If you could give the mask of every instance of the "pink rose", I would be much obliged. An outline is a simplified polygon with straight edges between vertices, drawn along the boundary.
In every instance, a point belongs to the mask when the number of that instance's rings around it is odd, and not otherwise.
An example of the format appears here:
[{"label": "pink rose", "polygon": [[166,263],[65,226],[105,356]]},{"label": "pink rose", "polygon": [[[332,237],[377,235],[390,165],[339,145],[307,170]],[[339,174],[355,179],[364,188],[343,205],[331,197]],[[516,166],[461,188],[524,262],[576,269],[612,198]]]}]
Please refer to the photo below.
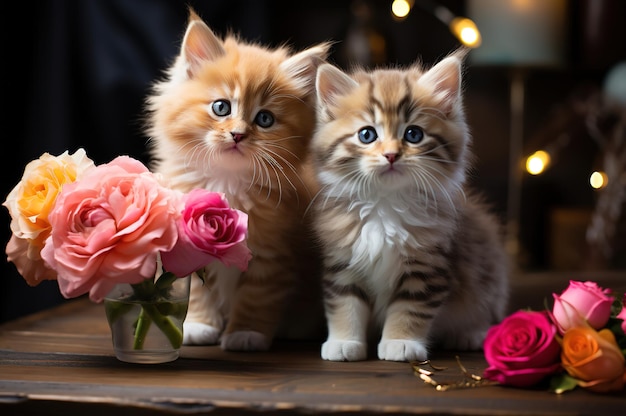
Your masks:
[{"label": "pink rose", "polygon": [[492,326],[488,332],[483,346],[486,360],[489,365],[482,375],[487,379],[495,381],[501,384],[519,387],[527,387],[535,385],[547,376],[556,373],[561,368],[560,361],[560,346],[555,336],[557,332],[555,325],[550,321],[547,312],[522,311],[514,313],[505,318],[500,324]]},{"label": "pink rose", "polygon": [[158,183],[157,179],[140,161],[121,155],[108,164],[101,165],[87,172],[80,180],[64,186],[49,217],[52,231],[41,253],[43,259],[58,272],[58,281],[61,292],[67,299],[89,292],[92,300],[98,302],[118,283],[138,283],[155,275],[157,256],[160,250],[170,250],[177,241],[176,223],[177,211],[172,192]]},{"label": "pink rose", "polygon": [[621,324],[621,328],[626,335],[626,292],[623,296],[622,303],[622,308],[620,312],[616,315],[616,317],[623,320]]},{"label": "pink rose", "polygon": [[554,300],[555,301],[552,312],[552,317],[559,330],[560,334],[564,334],[569,329],[587,324],[597,330],[605,326],[610,317],[611,307],[614,299],[610,294],[610,289],[602,289],[594,282],[590,281],[584,282],[570,281],[568,288],[559,295],[553,294]]},{"label": "pink rose", "polygon": [[250,252],[245,242],[247,234],[248,215],[236,209],[230,208],[228,203],[222,194],[202,189],[195,189],[183,196],[184,208],[182,214],[177,223],[179,237],[177,243],[171,251],[160,253],[164,268],[178,276],[184,276],[202,268],[214,260],[218,260],[228,266],[235,266],[245,272],[251,256]]}]

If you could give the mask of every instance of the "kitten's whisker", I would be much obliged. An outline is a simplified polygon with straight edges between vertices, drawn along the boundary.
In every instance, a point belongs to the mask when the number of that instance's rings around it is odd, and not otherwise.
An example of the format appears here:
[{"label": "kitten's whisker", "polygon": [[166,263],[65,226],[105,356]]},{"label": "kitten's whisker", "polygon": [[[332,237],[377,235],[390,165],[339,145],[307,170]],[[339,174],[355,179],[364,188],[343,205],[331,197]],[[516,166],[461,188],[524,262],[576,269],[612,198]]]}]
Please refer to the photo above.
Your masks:
[{"label": "kitten's whisker", "polygon": [[[270,166],[273,170],[276,177],[278,188],[278,198],[275,206],[279,206],[282,199],[283,186],[282,183],[279,172],[275,163],[269,163]],[[278,165],[279,169],[280,168],[282,166]]]},{"label": "kitten's whisker", "polygon": [[304,216],[306,217],[311,209],[312,208],[315,206],[315,201],[316,201],[318,197],[322,192],[325,187],[320,187],[320,188],[311,198],[304,211]]},{"label": "kitten's whisker", "polygon": [[326,196],[323,206],[325,209],[328,203],[331,198],[335,199],[335,200],[340,198],[341,194],[337,194],[336,190],[338,189],[338,183],[334,183],[329,187],[328,185],[324,186],[324,189],[328,188],[330,192],[326,192]]},{"label": "kitten's whisker", "polygon": [[[292,172],[297,173],[297,170],[295,166],[287,159],[283,156],[276,152],[276,151],[268,149],[264,149],[264,153],[265,152],[271,153],[276,159],[280,159],[287,167],[289,167]],[[279,165],[282,171],[283,170],[283,166],[279,164]],[[278,147],[282,150],[284,148],[280,147]]]},{"label": "kitten's whisker", "polygon": [[[358,182],[360,176],[359,172],[355,170],[355,171],[351,172],[349,176],[346,176],[346,180],[344,181],[344,185],[340,192],[339,191],[339,195],[343,195],[346,191],[348,188],[348,196],[353,197],[355,193],[355,183],[353,182]],[[358,195],[358,185],[357,188],[357,197]]]},{"label": "kitten's whisker", "polygon": [[252,188],[256,183],[259,177],[262,181],[262,170],[260,164],[255,155],[253,155],[252,160],[251,158],[252,164],[253,173],[247,190],[251,190]]},{"label": "kitten's whisker", "polygon": [[[291,186],[295,193],[298,203],[299,201],[299,195],[298,188],[292,180],[290,176],[285,172],[284,165],[285,165],[293,172],[293,176],[302,184],[302,188],[308,190],[306,184],[301,177],[298,172],[297,168],[287,159],[282,155],[274,151],[269,149],[264,150],[269,153],[275,157],[274,161],[280,170],[280,171]],[[283,162],[283,164],[277,163],[276,158]],[[290,151],[289,153],[293,155]]]},{"label": "kitten's whisker", "polygon": [[431,205],[429,195],[432,195],[432,199],[434,200],[434,207],[437,211],[437,205],[436,196],[431,184],[427,181],[422,172],[413,172],[413,176],[415,179],[417,188],[422,191],[422,194],[424,198],[422,202],[426,208]]},{"label": "kitten's whisker", "polygon": [[[277,158],[278,158],[291,170],[298,180],[302,185],[302,187],[308,191],[306,184],[300,176],[298,171],[294,164],[290,162],[287,158],[277,152],[266,148],[265,151],[269,152]],[[268,147],[273,146],[291,155],[294,159],[299,160],[298,156],[288,149],[282,146],[278,146],[275,142],[268,145]],[[281,165],[281,170],[289,182],[296,193],[295,194],[297,198],[299,196],[298,189],[293,182],[289,179],[284,171]],[[291,136],[294,137],[299,137],[297,136]]]},{"label": "kitten's whisker", "polygon": [[267,164],[274,172],[277,183],[279,190],[279,192],[277,204],[279,204],[282,199],[283,185],[282,186],[281,174],[290,183],[294,190],[297,188],[294,185],[284,172],[284,168],[276,159],[273,155],[276,154],[276,156],[281,157],[281,156],[273,152],[269,153],[271,152],[264,150],[259,153],[261,157],[268,162]]},{"label": "kitten's whisker", "polygon": [[434,185],[441,190],[444,195],[450,200],[447,194],[438,179],[431,173],[424,169],[420,174],[423,182],[427,184],[433,201],[436,212],[439,212],[439,200],[438,195],[433,186]]},{"label": "kitten's whisker", "polygon": [[253,183],[258,189],[257,194],[260,195],[261,191],[265,188],[269,188],[269,191],[271,191],[270,181],[269,176],[269,172],[265,164],[257,154],[253,152],[252,157],[253,157],[255,166],[258,166],[258,172],[259,170],[258,178],[257,182]]},{"label": "kitten's whisker", "polygon": [[[457,213],[457,208],[455,203],[447,188],[441,182],[436,176],[427,170],[423,173],[427,175],[432,179],[432,182],[440,189],[442,194],[448,202],[448,206],[452,209],[453,212]],[[433,170],[439,174],[439,175],[443,175],[443,173],[434,167]]]}]

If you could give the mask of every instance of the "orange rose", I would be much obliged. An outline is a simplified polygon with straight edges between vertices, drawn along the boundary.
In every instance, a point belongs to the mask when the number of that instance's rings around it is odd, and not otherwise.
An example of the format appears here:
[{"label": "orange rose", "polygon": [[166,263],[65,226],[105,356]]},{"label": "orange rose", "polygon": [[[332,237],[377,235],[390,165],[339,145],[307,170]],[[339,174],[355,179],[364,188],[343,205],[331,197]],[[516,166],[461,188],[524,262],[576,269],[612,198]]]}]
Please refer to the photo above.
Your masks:
[{"label": "orange rose", "polygon": [[626,375],[626,368],[625,359],[617,344],[615,337],[610,330],[604,329],[598,332],[590,327],[575,327],[566,331],[563,337],[561,358],[563,366],[569,375],[579,380],[579,386],[583,387],[595,392],[601,392],[621,391],[624,387]]}]

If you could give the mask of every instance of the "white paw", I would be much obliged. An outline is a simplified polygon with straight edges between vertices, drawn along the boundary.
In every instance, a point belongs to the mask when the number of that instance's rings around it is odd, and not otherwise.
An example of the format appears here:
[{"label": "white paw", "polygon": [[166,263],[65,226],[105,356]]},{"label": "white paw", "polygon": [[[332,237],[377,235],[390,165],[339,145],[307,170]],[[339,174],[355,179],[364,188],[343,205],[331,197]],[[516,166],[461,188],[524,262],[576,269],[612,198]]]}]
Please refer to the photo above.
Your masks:
[{"label": "white paw", "polygon": [[367,347],[365,343],[358,341],[333,341],[329,340],[324,342],[322,346],[321,355],[323,359],[333,361],[359,361],[367,359]]},{"label": "white paw", "polygon": [[261,333],[254,331],[236,331],[222,336],[221,345],[221,349],[229,351],[265,351],[269,349],[271,344],[271,339]]},{"label": "white paw", "polygon": [[404,339],[391,339],[389,340],[382,340],[378,346],[378,356],[380,360],[399,361],[404,361],[408,362],[413,361],[423,361],[427,359],[428,353],[426,347],[422,342]]},{"label": "white paw", "polygon": [[218,329],[210,325],[196,322],[183,322],[183,345],[214,345],[218,343],[220,333]]}]

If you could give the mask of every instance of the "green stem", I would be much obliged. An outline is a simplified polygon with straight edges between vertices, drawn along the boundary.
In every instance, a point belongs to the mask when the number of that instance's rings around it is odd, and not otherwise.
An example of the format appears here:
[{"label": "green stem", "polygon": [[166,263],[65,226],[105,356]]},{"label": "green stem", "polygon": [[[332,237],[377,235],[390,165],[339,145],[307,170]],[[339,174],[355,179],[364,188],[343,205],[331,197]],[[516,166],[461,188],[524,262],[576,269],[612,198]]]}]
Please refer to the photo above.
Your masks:
[{"label": "green stem", "polygon": [[152,319],[149,313],[147,313],[144,306],[142,304],[142,308],[138,316],[137,320],[137,324],[135,330],[135,334],[134,338],[133,349],[138,350],[142,349],[149,329],[151,325]]},{"label": "green stem", "polygon": [[166,336],[170,342],[173,348],[180,348],[182,344],[183,336],[182,332],[173,322],[170,317],[164,315],[160,312],[155,304],[147,304],[142,304],[142,312],[144,311]]}]

